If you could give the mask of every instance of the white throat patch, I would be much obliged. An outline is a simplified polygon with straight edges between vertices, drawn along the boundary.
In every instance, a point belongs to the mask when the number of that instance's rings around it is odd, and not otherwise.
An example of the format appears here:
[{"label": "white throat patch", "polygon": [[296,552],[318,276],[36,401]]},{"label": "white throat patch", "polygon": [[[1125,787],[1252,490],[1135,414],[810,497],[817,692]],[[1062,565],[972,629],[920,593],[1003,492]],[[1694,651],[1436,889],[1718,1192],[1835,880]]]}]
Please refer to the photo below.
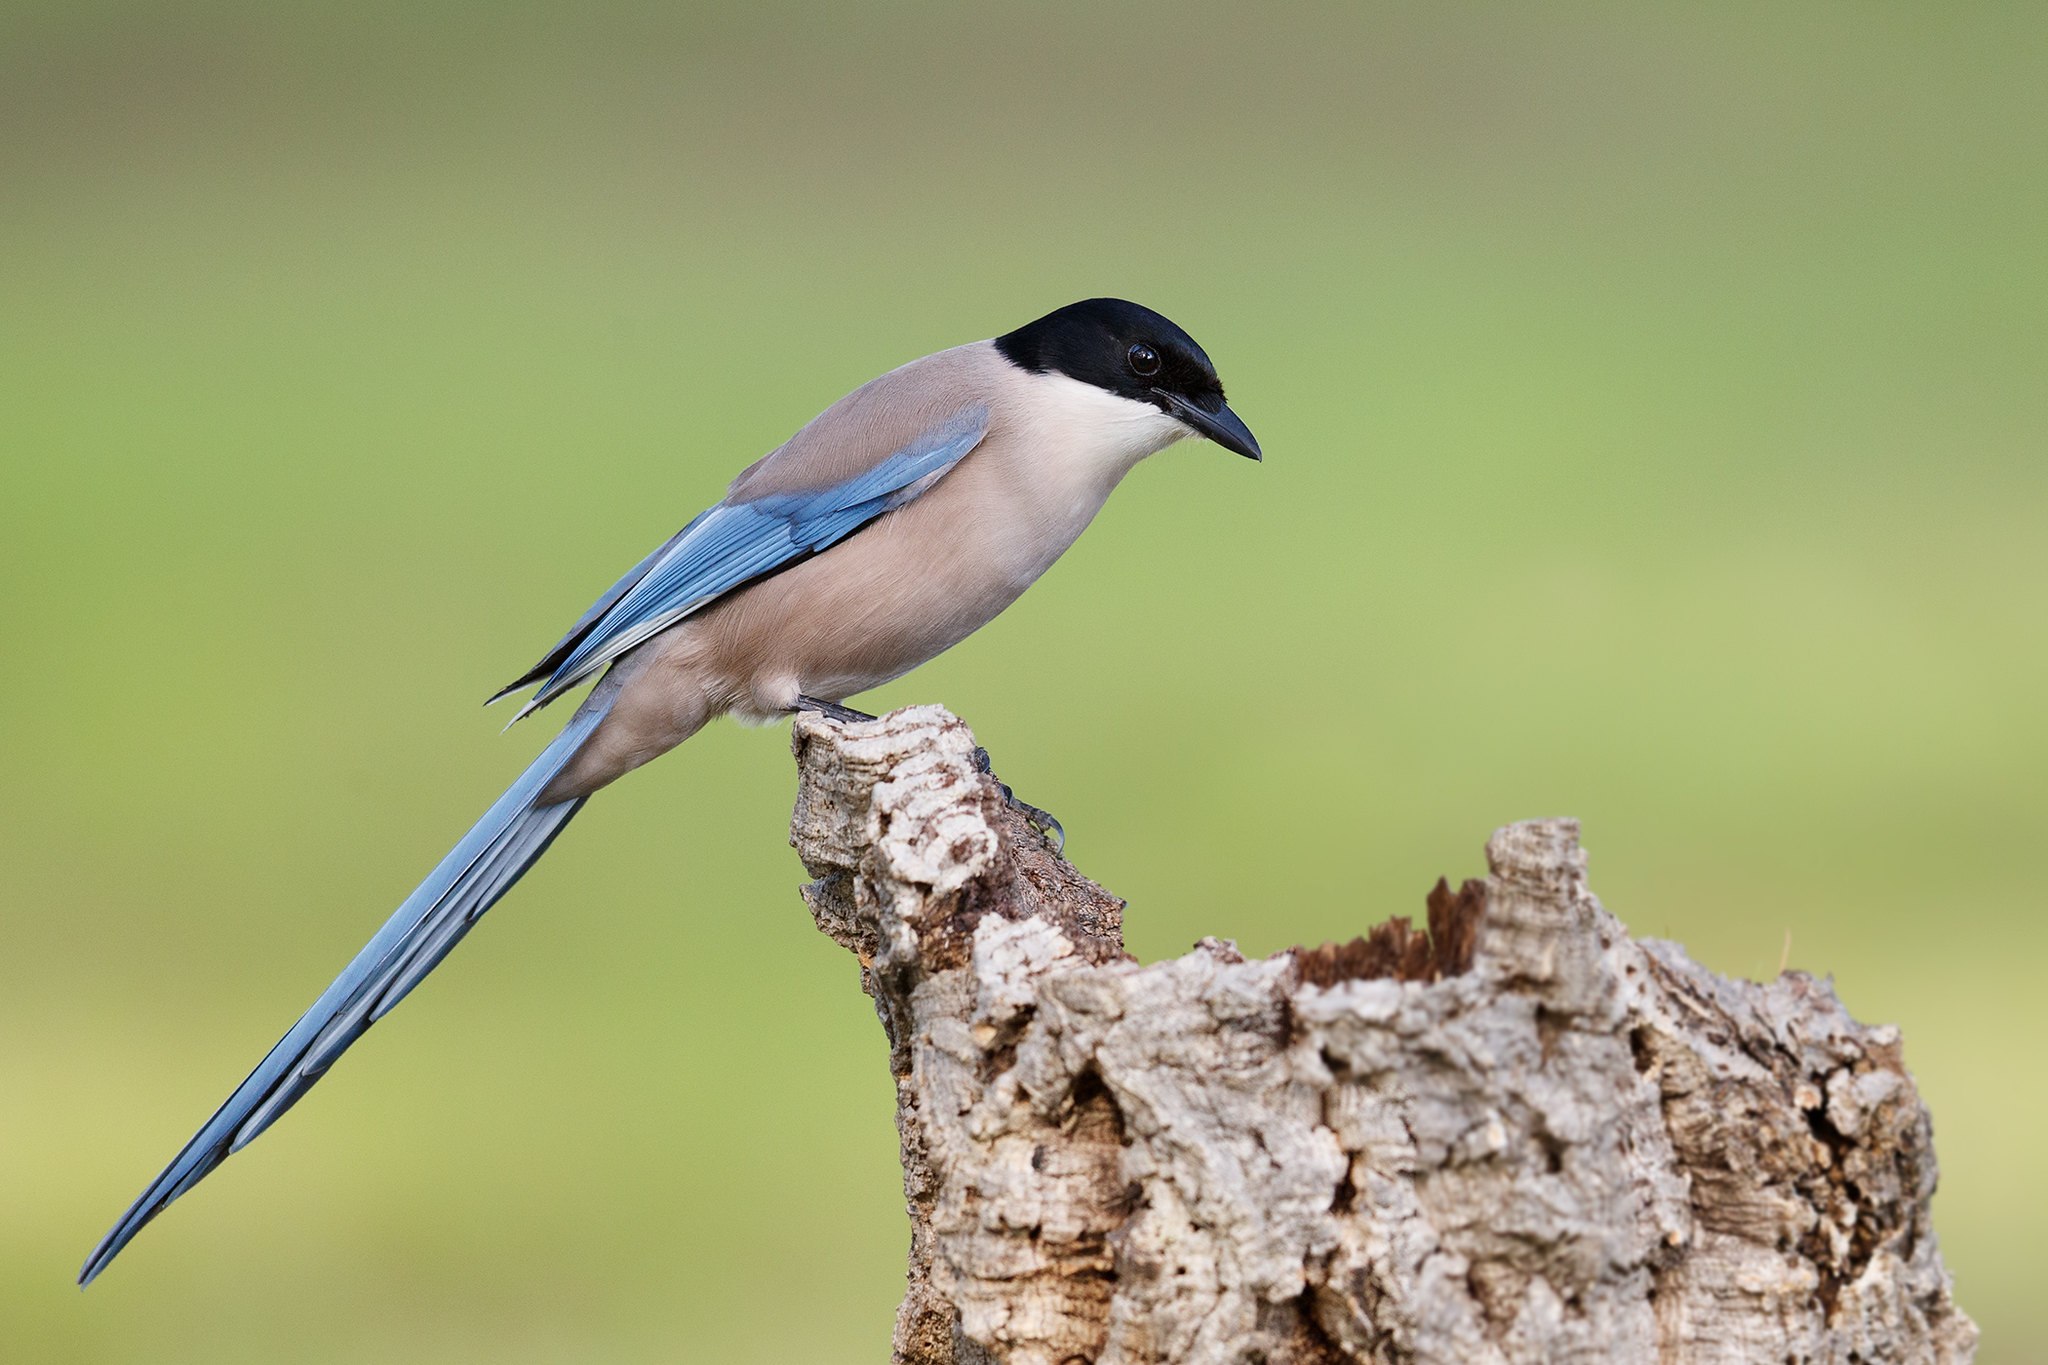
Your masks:
[{"label": "white throat patch", "polygon": [[1125,398],[1066,375],[1050,372],[1030,376],[1031,406],[1046,448],[1060,451],[1062,456],[1120,476],[1141,460],[1194,433],[1189,427],[1149,403]]}]

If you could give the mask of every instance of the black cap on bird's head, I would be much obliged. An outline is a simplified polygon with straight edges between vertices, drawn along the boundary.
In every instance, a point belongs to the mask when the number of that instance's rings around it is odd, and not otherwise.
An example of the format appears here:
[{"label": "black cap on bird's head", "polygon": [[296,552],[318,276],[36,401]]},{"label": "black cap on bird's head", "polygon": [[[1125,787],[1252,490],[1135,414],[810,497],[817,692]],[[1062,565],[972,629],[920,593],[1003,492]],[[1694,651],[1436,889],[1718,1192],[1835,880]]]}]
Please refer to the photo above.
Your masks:
[{"label": "black cap on bird's head", "polygon": [[1122,397],[1155,406],[1207,439],[1248,458],[1261,460],[1261,450],[1250,430],[1227,405],[1215,368],[1202,348],[1179,326],[1152,310],[1126,300],[1099,298],[1071,304],[996,339],[995,346],[1014,364],[1033,373],[1056,372]]}]

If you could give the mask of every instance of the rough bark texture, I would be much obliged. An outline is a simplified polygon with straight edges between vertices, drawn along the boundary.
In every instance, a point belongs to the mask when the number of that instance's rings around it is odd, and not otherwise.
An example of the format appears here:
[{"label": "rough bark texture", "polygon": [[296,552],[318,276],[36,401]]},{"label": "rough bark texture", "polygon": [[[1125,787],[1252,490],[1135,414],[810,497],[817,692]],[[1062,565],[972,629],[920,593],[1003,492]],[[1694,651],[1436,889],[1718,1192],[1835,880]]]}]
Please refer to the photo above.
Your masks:
[{"label": "rough bark texture", "polygon": [[1121,902],[1077,873],[1016,817],[972,762],[973,736],[944,709],[921,706],[856,726],[800,717],[793,738],[802,774],[792,839],[815,878],[805,895],[822,930],[855,954],[889,1040],[912,1238],[894,1358],[913,1365],[1292,1362],[1957,1362],[1970,1359],[1977,1331],[1953,1303],[1928,1219],[1936,1172],[1929,1118],[1903,1065],[1897,1030],[1852,1021],[1827,984],[1796,972],[1764,984],[1718,979],[1669,943],[1633,940],[1589,893],[1574,821],[1534,821],[1500,829],[1486,847],[1490,876],[1430,896],[1427,934],[1398,919],[1357,941],[1246,961],[1230,943],[1205,939],[1183,958],[1141,966],[1122,951]]}]

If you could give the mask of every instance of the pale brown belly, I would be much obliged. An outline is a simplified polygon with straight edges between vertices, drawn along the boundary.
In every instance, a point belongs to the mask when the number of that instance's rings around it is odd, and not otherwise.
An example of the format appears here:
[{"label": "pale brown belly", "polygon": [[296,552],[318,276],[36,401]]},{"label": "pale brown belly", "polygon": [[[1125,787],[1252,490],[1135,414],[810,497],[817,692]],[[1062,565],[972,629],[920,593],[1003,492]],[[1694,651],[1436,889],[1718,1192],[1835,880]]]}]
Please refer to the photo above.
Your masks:
[{"label": "pale brown belly", "polygon": [[938,503],[939,489],[925,500],[894,513],[828,552],[740,592],[709,609],[691,631],[704,669],[728,687],[730,709],[757,715],[787,710],[798,693],[834,701],[894,679],[965,639],[1011,604],[1065,547],[1031,541],[966,497]]}]

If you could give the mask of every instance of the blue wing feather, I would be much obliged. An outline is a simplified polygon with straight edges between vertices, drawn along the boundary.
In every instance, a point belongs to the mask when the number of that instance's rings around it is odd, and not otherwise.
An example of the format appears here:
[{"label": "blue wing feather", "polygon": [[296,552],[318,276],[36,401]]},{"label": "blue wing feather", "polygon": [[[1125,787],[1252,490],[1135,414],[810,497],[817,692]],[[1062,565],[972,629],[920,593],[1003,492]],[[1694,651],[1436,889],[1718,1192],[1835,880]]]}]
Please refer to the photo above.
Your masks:
[{"label": "blue wing feather", "polygon": [[700,516],[612,591],[518,687],[547,673],[521,717],[550,701],[634,647],[736,588],[826,549],[888,511],[915,498],[973,449],[988,431],[988,409],[977,404],[858,475],[829,487],[720,503]]},{"label": "blue wing feather", "polygon": [[695,530],[708,513],[699,516],[659,546],[623,576],[585,612],[533,667],[486,700],[487,706],[546,677],[554,671],[611,607],[647,574],[649,570],[681,540]]}]

